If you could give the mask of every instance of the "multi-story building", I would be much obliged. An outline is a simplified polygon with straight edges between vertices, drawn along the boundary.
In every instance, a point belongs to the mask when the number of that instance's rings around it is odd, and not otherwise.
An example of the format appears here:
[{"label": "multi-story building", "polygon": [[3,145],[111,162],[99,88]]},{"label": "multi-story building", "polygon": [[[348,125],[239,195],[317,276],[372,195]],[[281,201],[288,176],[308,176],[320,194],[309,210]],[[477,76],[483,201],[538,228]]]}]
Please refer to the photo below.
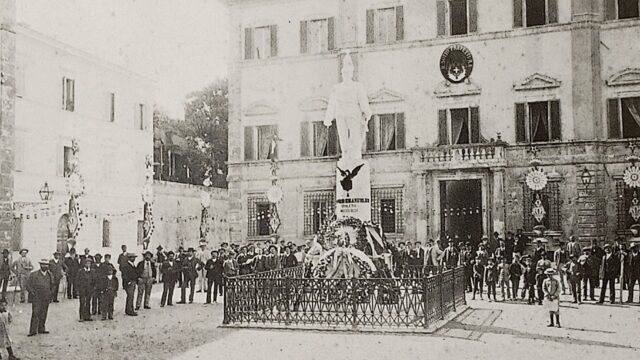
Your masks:
[{"label": "multi-story building", "polygon": [[[640,47],[636,45],[640,22],[637,0],[591,0],[569,1],[543,0],[296,0],[227,0],[230,13],[229,221],[232,240],[254,240],[269,235],[269,205],[265,194],[272,182],[268,154],[274,134],[278,136],[279,180],[284,196],[278,207],[282,224],[278,233],[288,240],[299,241],[314,235],[334,201],[335,165],[339,151],[335,126],[325,129],[322,122],[332,86],[339,81],[342,54],[349,50],[355,64],[357,80],[365,85],[375,117],[370,121],[364,157],[372,164],[372,219],[380,223],[389,237],[421,242],[447,234],[465,237],[544,226],[551,237],[578,235],[582,241],[609,239],[622,234],[640,219],[639,196],[623,177],[632,150],[625,145],[640,135]],[[548,181],[542,189],[534,190],[525,181],[534,164]]]},{"label": "multi-story building", "polygon": [[[3,186],[11,203],[11,234],[5,238],[5,247],[10,246],[14,251],[24,247],[31,250],[30,256],[35,259],[49,258],[55,249],[66,252],[68,238],[72,235],[69,231],[69,211],[68,176],[76,157],[85,188],[84,195],[78,198],[80,230],[76,239],[78,249],[90,248],[93,253],[97,252],[117,254],[121,244],[128,244],[132,249],[136,248],[141,219],[142,200],[141,196],[145,178],[145,158],[153,153],[152,113],[155,82],[145,77],[76,49],[21,25],[14,25],[9,28],[14,41],[11,52],[2,53],[4,60],[11,59],[11,74],[6,93],[12,104],[11,109],[4,103],[3,116],[9,111],[14,112],[15,126],[10,133],[1,134],[11,138],[8,147],[12,157],[3,162]],[[53,194],[48,201],[43,201],[40,192],[45,190],[45,184]],[[78,152],[73,155],[72,141],[77,141]]]}]

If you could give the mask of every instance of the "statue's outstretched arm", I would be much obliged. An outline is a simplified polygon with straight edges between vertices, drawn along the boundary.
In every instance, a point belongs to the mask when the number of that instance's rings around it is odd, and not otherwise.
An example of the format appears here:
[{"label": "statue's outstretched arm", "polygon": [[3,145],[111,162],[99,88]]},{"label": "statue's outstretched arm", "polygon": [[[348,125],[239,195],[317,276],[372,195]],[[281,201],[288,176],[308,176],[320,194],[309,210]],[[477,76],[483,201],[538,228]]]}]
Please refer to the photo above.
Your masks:
[{"label": "statue's outstretched arm", "polygon": [[372,116],[372,111],[369,104],[369,100],[363,85],[359,84],[358,89],[358,101],[361,109],[364,116],[365,123],[369,121]]}]

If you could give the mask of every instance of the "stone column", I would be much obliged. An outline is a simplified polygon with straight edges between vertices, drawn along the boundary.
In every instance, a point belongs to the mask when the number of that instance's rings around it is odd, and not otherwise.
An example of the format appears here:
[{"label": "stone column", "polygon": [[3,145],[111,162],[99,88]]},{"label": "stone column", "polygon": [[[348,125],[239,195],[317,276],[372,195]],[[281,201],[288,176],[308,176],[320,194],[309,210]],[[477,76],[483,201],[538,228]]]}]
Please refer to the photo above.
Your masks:
[{"label": "stone column", "polygon": [[15,111],[15,27],[16,15],[15,0],[0,0],[0,103],[0,247],[9,249],[11,241],[13,221],[12,207],[14,178],[13,172],[15,167],[14,161],[15,137]]},{"label": "stone column", "polygon": [[[498,232],[503,236],[505,235],[505,201],[504,184],[505,168],[495,168],[490,170],[492,174],[491,195],[491,208],[492,218],[491,216],[493,231]],[[488,235],[490,229],[484,230]]]},{"label": "stone column", "polygon": [[572,21],[575,25],[571,31],[572,94],[573,106],[574,138],[580,140],[588,140],[604,137],[604,128],[602,124],[601,107],[602,109],[601,88],[600,39],[600,8],[597,0],[572,0]]}]

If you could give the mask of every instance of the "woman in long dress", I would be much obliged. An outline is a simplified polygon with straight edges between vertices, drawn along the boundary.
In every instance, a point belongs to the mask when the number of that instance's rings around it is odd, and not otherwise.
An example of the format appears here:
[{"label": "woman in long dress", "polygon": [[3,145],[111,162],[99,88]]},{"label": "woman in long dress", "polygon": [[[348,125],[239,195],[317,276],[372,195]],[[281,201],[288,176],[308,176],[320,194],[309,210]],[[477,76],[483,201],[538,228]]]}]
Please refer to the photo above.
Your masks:
[{"label": "woman in long dress", "polygon": [[556,271],[550,268],[543,273],[548,277],[543,281],[542,287],[544,295],[543,306],[549,313],[550,323],[546,326],[550,327],[554,327],[554,316],[555,314],[556,325],[559,329],[561,327],[560,322],[559,315],[559,307],[560,285],[559,281],[554,277]]}]

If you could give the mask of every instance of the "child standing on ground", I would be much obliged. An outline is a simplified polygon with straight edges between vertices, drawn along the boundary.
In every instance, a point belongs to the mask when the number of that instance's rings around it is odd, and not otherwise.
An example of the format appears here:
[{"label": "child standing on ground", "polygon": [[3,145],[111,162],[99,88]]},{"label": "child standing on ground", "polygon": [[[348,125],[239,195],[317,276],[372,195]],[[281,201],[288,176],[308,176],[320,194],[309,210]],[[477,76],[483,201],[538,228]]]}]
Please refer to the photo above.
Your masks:
[{"label": "child standing on ground", "polygon": [[506,257],[502,257],[500,260],[499,269],[499,282],[501,290],[502,300],[503,301],[507,300],[505,299],[511,300],[511,291],[509,282],[510,276],[510,265],[507,261]]},{"label": "child standing on ground", "polygon": [[[18,358],[14,356],[12,348],[12,343],[9,334],[9,325],[12,321],[12,317],[10,313],[7,309],[7,303],[4,299],[0,301],[0,347],[4,347],[7,349],[9,356],[9,360],[18,360]],[[1,354],[0,357],[1,360]]]},{"label": "child standing on ground", "polygon": [[487,293],[489,301],[491,301],[491,295],[493,295],[493,301],[497,301],[496,298],[496,285],[498,278],[497,269],[494,263],[494,259],[489,257],[488,264],[485,269],[485,282],[487,286]]},{"label": "child standing on ground", "polygon": [[481,301],[483,298],[483,280],[485,271],[484,267],[480,261],[471,260],[473,268],[473,277],[474,283],[472,300],[476,300],[475,299],[476,292],[479,292]]}]

